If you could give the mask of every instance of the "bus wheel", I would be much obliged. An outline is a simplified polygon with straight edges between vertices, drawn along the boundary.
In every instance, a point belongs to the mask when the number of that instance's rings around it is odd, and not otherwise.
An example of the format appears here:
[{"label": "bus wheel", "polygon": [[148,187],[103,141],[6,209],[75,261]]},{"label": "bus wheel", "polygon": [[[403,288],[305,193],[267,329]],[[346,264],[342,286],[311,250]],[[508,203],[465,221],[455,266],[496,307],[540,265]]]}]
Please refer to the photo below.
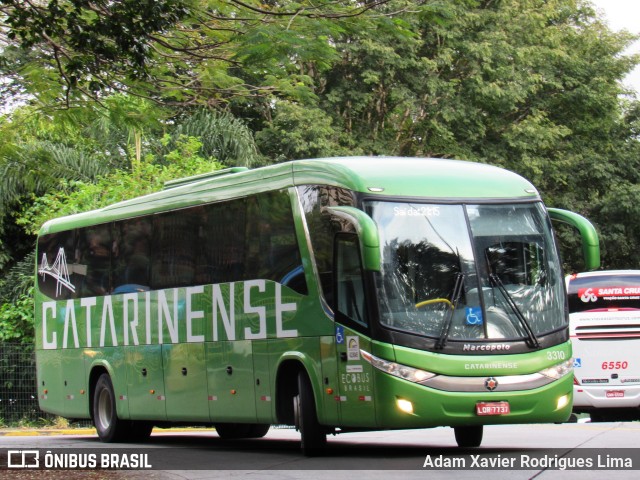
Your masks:
[{"label": "bus wheel", "polygon": [[270,428],[270,424],[251,424],[249,430],[249,434],[248,438],[261,438],[265,436],[268,432]]},{"label": "bus wheel", "polygon": [[223,439],[227,439],[260,438],[264,437],[270,428],[270,424],[254,424],[232,423],[218,423],[214,425],[217,433]]},{"label": "bus wheel", "polygon": [[93,420],[100,440],[104,442],[115,442],[120,440],[125,436],[127,426],[125,421],[118,419],[116,408],[115,396],[111,380],[108,374],[104,373],[99,378],[95,387],[93,399]]},{"label": "bus wheel", "polygon": [[454,427],[455,438],[458,446],[465,448],[479,447],[482,441],[483,435],[483,426],[465,426],[463,427]]},{"label": "bus wheel", "polygon": [[152,423],[145,421],[130,421],[129,426],[129,430],[127,436],[127,441],[138,442],[142,442],[146,440],[150,437],[153,427]]},{"label": "bus wheel", "polygon": [[308,456],[318,455],[326,444],[326,430],[318,422],[314,397],[313,392],[309,378],[304,372],[300,372],[298,376],[298,393],[294,398],[294,404],[295,426],[301,433],[301,447],[304,454]]}]

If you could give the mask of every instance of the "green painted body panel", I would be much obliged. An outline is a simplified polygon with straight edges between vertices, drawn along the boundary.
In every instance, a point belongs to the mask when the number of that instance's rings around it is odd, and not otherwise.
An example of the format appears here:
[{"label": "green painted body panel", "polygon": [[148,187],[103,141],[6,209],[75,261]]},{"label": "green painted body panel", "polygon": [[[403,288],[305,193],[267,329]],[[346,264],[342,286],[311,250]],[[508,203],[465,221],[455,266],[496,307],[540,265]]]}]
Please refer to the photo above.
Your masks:
[{"label": "green painted body panel", "polygon": [[165,397],[166,399],[165,383],[163,365],[162,345],[125,346],[125,357],[126,375],[127,381],[126,392],[128,399],[129,415],[142,420],[167,420]]},{"label": "green painted body panel", "polygon": [[371,340],[351,329],[345,328],[342,341],[338,339],[337,349],[340,360],[338,366],[338,376],[340,411],[340,425],[352,427],[370,427],[372,420],[376,418],[377,398],[374,369],[370,364],[362,360],[360,350],[371,351]]},{"label": "green painted body panel", "polygon": [[276,378],[271,373],[273,370],[272,366],[273,362],[270,357],[271,344],[269,340],[257,340],[252,342],[252,358],[250,359],[253,369],[253,384],[256,422],[261,423],[270,424],[276,421],[274,409],[275,388],[274,383]]},{"label": "green painted body panel", "polygon": [[[441,426],[445,425],[450,426],[555,422],[565,422],[571,413],[571,402],[562,408],[556,408],[558,398],[565,395],[573,396],[573,375],[567,375],[562,379],[538,389],[514,392],[495,392],[475,393],[445,392],[420,386],[376,371],[376,396],[377,428],[419,428]],[[476,403],[482,401],[508,401],[512,412],[508,415],[477,416],[475,411]],[[412,401],[414,408],[413,414],[402,413],[396,406],[397,397]]]},{"label": "green painted body panel", "polygon": [[[318,347],[305,347],[303,343],[317,344],[319,337],[333,332],[333,322],[321,311],[317,298],[302,295],[271,281],[251,281],[97,297],[56,302],[37,294],[38,315],[37,358],[40,405],[43,410],[71,418],[90,418],[89,388],[91,371],[98,367],[111,374],[117,401],[118,415],[122,418],[192,422],[245,421],[270,423],[275,421],[272,399],[275,378],[272,373],[279,356],[270,355],[269,351],[282,352],[278,348],[318,352]],[[281,347],[271,347],[269,340],[283,335],[294,337]],[[305,318],[316,318],[316,322],[300,322]]]},{"label": "green painted body panel", "polygon": [[583,254],[585,265],[585,269],[590,270],[597,270],[600,266],[600,255],[599,238],[596,230],[592,224],[588,220],[577,213],[561,209],[553,208],[549,208],[548,211],[551,219],[565,223],[574,227],[580,232],[582,240]]},{"label": "green painted body panel", "polygon": [[252,352],[252,342],[248,340],[240,341],[226,341],[207,344],[207,381],[210,386],[209,414],[212,421],[248,422],[256,423],[256,408]]},{"label": "green painted body panel", "polygon": [[162,350],[167,418],[176,421],[194,422],[207,420],[209,415],[206,366],[210,363],[205,356],[205,343],[179,343],[170,345],[162,345]]},{"label": "green painted body panel", "polygon": [[[83,213],[50,221],[42,227],[40,234],[53,233],[76,227],[98,224],[120,219],[239,197],[264,191],[308,184],[324,184],[337,186],[374,196],[401,196],[437,199],[485,199],[489,198],[532,199],[539,198],[536,190],[528,181],[512,172],[488,165],[461,161],[419,158],[375,157],[352,157],[346,158],[300,160],[233,174],[214,177],[123,202],[95,211]],[[371,192],[370,188],[383,189],[383,192]]]},{"label": "green painted body panel", "polygon": [[[419,197],[437,199],[471,199],[492,198],[533,199],[537,198],[537,191],[531,183],[514,173],[494,166],[464,161],[426,158],[374,157],[351,157],[343,158],[293,161],[295,184],[325,183],[377,196],[396,196]],[[380,192],[373,192],[372,189],[384,189]]]},{"label": "green painted body panel", "polygon": [[380,243],[377,224],[364,212],[354,207],[328,207],[328,210],[338,217],[349,219],[354,223],[360,241],[361,261],[364,269],[371,271],[380,271]]},{"label": "green painted body panel", "polygon": [[38,332],[36,344],[37,350],[74,349],[86,347],[116,347],[120,346],[189,343],[199,343],[207,341],[253,339],[291,335],[321,335],[331,331],[331,323],[328,319],[316,322],[301,322],[297,317],[317,303],[312,301],[308,307],[307,297],[275,282],[263,280],[182,288],[59,301],[37,299]]},{"label": "green painted body panel", "polygon": [[480,376],[503,375],[514,375],[534,373],[554,365],[560,361],[570,359],[572,355],[571,346],[569,342],[547,349],[534,351],[530,353],[507,355],[445,355],[432,352],[421,351],[404,347],[395,346],[395,361],[401,364],[444,375],[455,376]]},{"label": "green painted body panel", "polygon": [[[58,350],[38,350],[36,353],[36,366],[39,404],[41,409],[53,414],[64,416],[64,388],[62,378],[62,356]],[[84,363],[79,359],[75,365],[75,369],[79,368],[78,364],[82,363],[82,369],[84,374]]]}]

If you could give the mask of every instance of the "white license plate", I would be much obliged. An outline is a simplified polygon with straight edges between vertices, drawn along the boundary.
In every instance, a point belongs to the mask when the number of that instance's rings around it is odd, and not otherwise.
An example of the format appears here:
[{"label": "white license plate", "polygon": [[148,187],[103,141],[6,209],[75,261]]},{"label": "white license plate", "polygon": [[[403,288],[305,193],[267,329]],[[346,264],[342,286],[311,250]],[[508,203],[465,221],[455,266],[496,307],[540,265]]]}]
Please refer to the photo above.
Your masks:
[{"label": "white license plate", "polygon": [[625,391],[623,390],[609,390],[607,391],[606,392],[606,398],[624,398],[625,396]]},{"label": "white license plate", "polygon": [[504,415],[510,413],[510,404],[506,401],[501,401],[497,402],[478,402],[476,405],[476,414],[484,416],[489,415]]}]

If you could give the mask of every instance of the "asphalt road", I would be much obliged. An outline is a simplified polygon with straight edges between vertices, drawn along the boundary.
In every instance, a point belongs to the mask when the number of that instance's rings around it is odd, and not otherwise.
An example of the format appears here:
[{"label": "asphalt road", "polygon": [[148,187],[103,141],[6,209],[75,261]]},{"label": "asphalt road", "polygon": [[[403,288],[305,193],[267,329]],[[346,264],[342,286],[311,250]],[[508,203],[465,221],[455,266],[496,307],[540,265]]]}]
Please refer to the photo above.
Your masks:
[{"label": "asphalt road", "polygon": [[[28,434],[38,432],[5,432],[0,438],[0,457],[12,451],[14,465],[19,462],[16,451],[38,451],[41,468],[47,462],[80,462],[93,458],[98,465],[103,455],[117,463],[109,465],[129,467],[106,470],[66,468],[60,469],[15,469],[0,471],[0,477],[23,479],[69,479],[82,478],[111,480],[147,478],[174,480],[184,479],[195,480],[226,478],[275,479],[354,479],[355,475],[365,479],[446,478],[465,479],[489,477],[493,480],[552,479],[608,480],[637,478],[640,473],[640,422],[582,424],[497,426],[486,427],[482,447],[475,449],[457,449],[452,429],[446,428],[410,431],[392,431],[345,434],[329,438],[327,449],[322,456],[306,458],[299,451],[299,433],[289,429],[272,429],[264,439],[224,441],[211,431],[199,430],[155,430],[147,444],[102,444],[91,431],[81,431],[82,435]],[[0,459],[0,468],[8,464],[6,459]],[[132,465],[144,468],[130,469]]]}]

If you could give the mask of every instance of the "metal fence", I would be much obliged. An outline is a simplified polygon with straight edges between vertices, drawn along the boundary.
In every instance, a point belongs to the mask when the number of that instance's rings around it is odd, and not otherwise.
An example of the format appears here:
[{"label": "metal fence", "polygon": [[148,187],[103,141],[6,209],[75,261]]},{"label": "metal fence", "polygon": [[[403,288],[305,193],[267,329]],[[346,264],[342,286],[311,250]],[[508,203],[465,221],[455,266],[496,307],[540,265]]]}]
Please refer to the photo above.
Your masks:
[{"label": "metal fence", "polygon": [[0,426],[12,426],[24,424],[43,423],[51,421],[56,417],[40,411],[38,405],[36,379],[35,355],[33,346],[28,344],[12,343],[0,343]]}]

